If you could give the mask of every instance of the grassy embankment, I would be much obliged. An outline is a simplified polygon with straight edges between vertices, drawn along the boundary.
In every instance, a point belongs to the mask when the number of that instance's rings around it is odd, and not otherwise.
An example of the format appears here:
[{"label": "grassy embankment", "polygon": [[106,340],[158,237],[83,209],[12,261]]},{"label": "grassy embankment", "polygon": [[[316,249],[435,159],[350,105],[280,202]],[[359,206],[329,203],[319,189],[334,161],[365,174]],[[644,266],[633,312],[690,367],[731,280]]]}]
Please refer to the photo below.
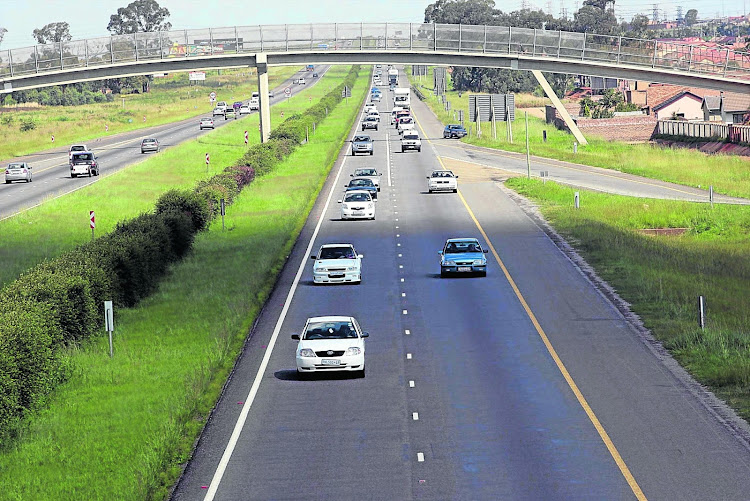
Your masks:
[{"label": "grassy embankment", "polygon": [[[133,217],[152,208],[157,198],[168,189],[193,186],[197,180],[207,178],[236,161],[247,150],[244,141],[244,129],[249,131],[250,146],[258,142],[258,115],[254,114],[231,122],[226,126],[204,135],[200,139],[147,156],[144,161],[109,176],[103,167],[101,180],[93,185],[78,191],[75,195],[58,198],[0,223],[0,286],[14,279],[22,272],[45,259],[54,256],[91,238],[88,220],[88,210],[95,210],[98,235],[111,231],[119,221]],[[281,122],[281,111],[287,117],[296,112],[304,110],[324,95],[346,75],[343,67],[333,67],[317,84],[273,107],[272,112],[272,124]],[[206,152],[210,153],[211,163],[208,172],[203,159]],[[45,235],[41,241],[39,235]]]},{"label": "grassy embankment", "polygon": [[[750,421],[750,210],[743,206],[717,205],[712,209],[706,204],[626,197],[581,191],[581,209],[576,211],[572,205],[574,188],[515,177],[507,182],[508,186],[538,203],[545,217],[582,255],[609,284],[629,303],[653,334],[698,381],[706,385]],[[651,227],[685,227],[691,229],[681,237],[656,237],[644,235],[637,230]],[[705,295],[707,307],[707,326],[704,332],[697,327],[697,299],[699,295]]]},{"label": "grassy embankment", "polygon": [[[189,85],[187,73],[178,73],[165,78],[155,78],[149,93],[143,94],[115,95],[114,102],[75,106],[44,106],[27,110],[11,110],[0,113],[0,161],[44,150],[55,146],[87,141],[124,132],[178,121],[203,114],[210,114],[212,107],[208,96],[212,90],[217,93],[217,100],[235,101],[249,98],[252,92],[257,90],[257,76],[246,70],[223,70],[220,76],[216,70],[206,72],[206,81],[198,85]],[[294,66],[272,67],[269,72],[269,88],[273,89],[300,69]],[[20,124],[30,119],[37,125],[34,130],[23,132],[19,130]],[[55,135],[55,143],[51,143],[51,135]],[[18,105],[24,107],[31,105]]]},{"label": "grassy embankment", "polygon": [[[232,204],[226,218],[227,230],[222,232],[220,219],[197,238],[191,255],[173,269],[156,294],[141,303],[138,307],[117,312],[114,359],[109,360],[106,336],[90,340],[67,354],[76,368],[71,379],[58,390],[48,410],[31,419],[29,430],[17,446],[0,454],[0,479],[4,499],[163,499],[178,473],[240,350],[248,330],[270,290],[316,198],[352,124],[367,89],[368,75],[363,71],[353,91],[353,99],[341,102],[318,129],[308,145],[302,146],[270,174],[254,181]],[[349,68],[331,71],[342,78]]]},{"label": "grassy embankment", "polygon": [[[587,146],[579,146],[577,155],[573,153],[574,136],[558,129],[541,119],[529,116],[529,135],[530,151],[532,155],[610,169],[650,178],[706,189],[711,184],[718,193],[750,198],[750,162],[746,157],[723,155],[709,155],[693,150],[679,148],[671,149],[649,144],[630,144],[589,137]],[[520,153],[525,153],[525,123],[522,109],[517,109],[516,118],[512,125],[513,144],[507,140],[506,123],[497,122],[497,139],[492,139],[491,124],[482,123],[482,137],[471,136],[461,140],[471,144]],[[457,123],[452,111],[462,108],[468,118],[468,100],[466,92],[459,99],[456,91],[446,91],[447,97],[453,110],[446,112],[441,101],[427,89],[423,89],[427,104],[443,123]],[[425,85],[431,87],[432,73],[422,79]],[[543,141],[543,130],[547,130],[547,143]],[[411,81],[418,83],[418,77],[409,76]]]}]

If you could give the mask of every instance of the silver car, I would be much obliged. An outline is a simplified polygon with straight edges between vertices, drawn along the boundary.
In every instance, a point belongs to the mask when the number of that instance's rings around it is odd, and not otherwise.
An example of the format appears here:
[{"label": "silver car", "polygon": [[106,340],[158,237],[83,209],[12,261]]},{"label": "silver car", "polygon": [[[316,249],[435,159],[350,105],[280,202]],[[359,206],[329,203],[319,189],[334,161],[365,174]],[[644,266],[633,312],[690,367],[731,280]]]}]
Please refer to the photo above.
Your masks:
[{"label": "silver car", "polygon": [[354,174],[350,174],[350,177],[357,178],[366,178],[371,180],[376,187],[378,192],[380,191],[380,176],[382,176],[382,173],[378,173],[375,168],[359,168],[354,170]]},{"label": "silver car", "polygon": [[28,183],[32,182],[32,168],[25,162],[15,162],[10,164],[6,167],[5,174],[5,183],[9,184],[13,181],[24,181]]},{"label": "silver car", "polygon": [[352,156],[354,156],[358,153],[368,153],[373,156],[373,141],[369,135],[360,134],[355,136],[353,140],[352,149]]}]

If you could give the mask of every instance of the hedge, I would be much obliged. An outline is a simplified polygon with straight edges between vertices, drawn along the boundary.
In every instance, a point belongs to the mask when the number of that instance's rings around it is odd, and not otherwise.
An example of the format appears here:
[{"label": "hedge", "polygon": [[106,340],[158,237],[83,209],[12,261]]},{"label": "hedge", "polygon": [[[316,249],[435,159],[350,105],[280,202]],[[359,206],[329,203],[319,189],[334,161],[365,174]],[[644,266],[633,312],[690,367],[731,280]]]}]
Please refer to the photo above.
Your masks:
[{"label": "hedge", "polygon": [[36,266],[0,290],[0,393],[0,448],[8,444],[26,414],[43,404],[45,397],[66,378],[69,369],[60,354],[60,347],[81,341],[101,331],[104,300],[111,300],[119,307],[131,307],[153,292],[171,264],[180,260],[191,248],[196,234],[206,229],[219,210],[219,200],[223,198],[228,206],[255,177],[267,174],[305,140],[306,130],[322,120],[341,100],[343,86],[353,86],[360,68],[355,65],[342,83],[303,113],[291,116],[273,131],[268,142],[251,147],[237,164],[210,178],[199,182],[193,190],[171,190],[160,196],[153,211],[121,223],[110,233]]}]

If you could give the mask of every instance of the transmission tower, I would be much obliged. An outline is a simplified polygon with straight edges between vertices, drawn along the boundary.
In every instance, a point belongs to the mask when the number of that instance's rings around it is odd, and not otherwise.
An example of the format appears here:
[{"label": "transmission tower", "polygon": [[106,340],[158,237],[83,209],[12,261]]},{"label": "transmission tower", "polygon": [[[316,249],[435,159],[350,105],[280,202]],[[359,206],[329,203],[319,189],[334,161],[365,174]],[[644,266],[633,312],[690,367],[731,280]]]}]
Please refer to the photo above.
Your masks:
[{"label": "transmission tower", "polygon": [[529,7],[528,0],[522,0],[521,5],[521,9],[524,10],[528,9]]},{"label": "transmission tower", "polygon": [[652,19],[656,24],[659,20],[659,16],[658,18],[659,13],[659,9],[658,4],[653,4],[652,17]]},{"label": "transmission tower", "polygon": [[552,2],[551,0],[547,0],[546,5],[545,3],[547,14],[552,15]]},{"label": "transmission tower", "polygon": [[683,23],[683,17],[682,10],[682,6],[677,6],[677,21],[678,25],[682,25]]}]

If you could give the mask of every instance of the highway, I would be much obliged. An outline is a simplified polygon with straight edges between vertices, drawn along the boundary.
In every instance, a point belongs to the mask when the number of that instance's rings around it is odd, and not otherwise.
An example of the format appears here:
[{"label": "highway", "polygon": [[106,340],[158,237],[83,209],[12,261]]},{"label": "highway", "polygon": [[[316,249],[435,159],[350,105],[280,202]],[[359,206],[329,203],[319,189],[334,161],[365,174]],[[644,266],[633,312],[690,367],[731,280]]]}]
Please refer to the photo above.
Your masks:
[{"label": "highway", "polygon": [[[557,247],[540,228],[493,180],[459,180],[459,193],[427,194],[425,176],[443,165],[446,140],[423,141],[422,153],[400,151],[397,132],[387,122],[390,92],[379,105],[383,122],[375,133],[375,155],[351,157],[344,147],[256,325],[171,499],[176,500],[346,499],[399,500],[564,500],[641,499],[664,500],[747,499],[750,488],[750,454],[747,426],[709,405],[711,399],[679,371],[669,357],[652,345]],[[300,332],[308,316],[353,315],[371,336],[367,339],[365,380],[329,374],[306,381],[296,377],[293,334]],[[310,255],[323,243],[351,242],[364,257],[362,285],[313,286]],[[375,167],[383,173],[375,221],[340,221],[337,200],[355,167]],[[440,278],[438,254],[446,238],[475,235],[488,248],[488,277]],[[421,102],[412,105],[422,137],[433,137],[440,124]]]},{"label": "highway", "polygon": [[[33,176],[32,183],[17,182],[10,184],[0,183],[0,220],[5,219],[23,210],[37,205],[49,199],[61,196],[96,182],[103,177],[145,159],[146,155],[140,153],[140,141],[146,137],[156,137],[160,142],[162,150],[211,132],[211,129],[199,130],[198,123],[201,117],[196,117],[181,121],[82,142],[97,153],[102,175],[98,177],[86,177],[70,178],[68,162],[68,145],[36,154],[13,159],[13,161],[26,161],[32,166]],[[304,71],[296,74],[274,89],[274,97],[270,99],[272,105],[285,100],[284,88],[289,87],[293,95],[316,84],[320,78],[312,78],[312,71]],[[214,126],[218,128],[229,122],[217,115]],[[314,70],[322,77],[330,66],[319,66]],[[292,81],[303,76],[308,83],[304,85],[294,85]],[[3,168],[7,165],[7,161],[2,163]],[[249,96],[242,101],[249,102]],[[210,116],[210,112],[200,116]]]}]

